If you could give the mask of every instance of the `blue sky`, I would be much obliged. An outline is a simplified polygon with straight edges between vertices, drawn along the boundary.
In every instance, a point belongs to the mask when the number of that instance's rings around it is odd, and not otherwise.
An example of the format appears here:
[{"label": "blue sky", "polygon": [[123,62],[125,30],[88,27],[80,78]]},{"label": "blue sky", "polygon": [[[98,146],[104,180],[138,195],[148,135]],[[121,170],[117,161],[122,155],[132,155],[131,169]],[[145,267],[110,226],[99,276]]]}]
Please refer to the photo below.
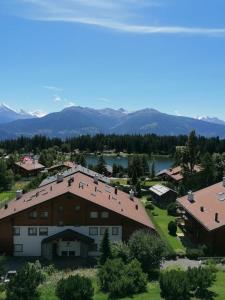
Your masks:
[{"label": "blue sky", "polygon": [[73,104],[98,108],[107,107],[118,108],[122,107],[130,111],[147,107],[151,107],[167,113],[194,116],[210,115],[225,119],[225,0],[219,0],[28,0],[0,0],[0,100],[17,109],[23,108],[29,111],[40,110],[45,112],[56,111]]}]

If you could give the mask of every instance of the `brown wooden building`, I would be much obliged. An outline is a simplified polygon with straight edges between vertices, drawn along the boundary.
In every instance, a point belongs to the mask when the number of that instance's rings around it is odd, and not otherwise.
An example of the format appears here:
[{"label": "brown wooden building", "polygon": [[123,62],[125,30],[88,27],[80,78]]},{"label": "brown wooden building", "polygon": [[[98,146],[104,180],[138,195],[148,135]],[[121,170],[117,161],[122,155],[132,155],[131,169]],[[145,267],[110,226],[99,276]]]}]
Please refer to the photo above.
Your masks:
[{"label": "brown wooden building", "polygon": [[45,166],[39,163],[37,160],[33,159],[26,159],[28,160],[23,160],[14,164],[14,168],[16,172],[20,174],[21,176],[26,177],[31,177],[36,176],[42,171],[45,169]]},{"label": "brown wooden building", "polygon": [[108,230],[111,241],[127,240],[134,231],[138,229],[147,229],[153,232],[155,231],[154,227],[140,201],[134,197],[132,191],[129,195],[98,180],[98,178],[89,176],[80,172],[76,172],[73,176],[63,177],[58,176],[57,180],[26,194],[17,193],[17,198],[0,209],[0,252],[10,255],[21,256],[43,256],[51,260],[54,256],[94,256],[98,255],[99,245],[105,230]]},{"label": "brown wooden building", "polygon": [[184,228],[188,236],[194,241],[198,243],[207,245],[212,254],[219,255],[225,255],[225,243],[224,239],[225,233],[225,177],[222,182],[216,184],[196,192],[195,193],[189,192],[189,194],[177,200],[178,203],[184,213],[183,216],[185,224]]}]

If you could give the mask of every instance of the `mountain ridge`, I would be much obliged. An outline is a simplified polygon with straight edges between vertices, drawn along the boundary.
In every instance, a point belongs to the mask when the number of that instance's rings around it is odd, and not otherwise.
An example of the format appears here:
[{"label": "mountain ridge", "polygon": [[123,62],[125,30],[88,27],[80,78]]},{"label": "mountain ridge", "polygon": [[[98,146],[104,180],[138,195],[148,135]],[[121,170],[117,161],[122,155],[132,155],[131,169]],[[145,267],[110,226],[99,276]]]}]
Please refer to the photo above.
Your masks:
[{"label": "mountain ridge", "polygon": [[187,134],[192,130],[196,130],[197,134],[208,137],[217,136],[221,138],[225,138],[225,124],[218,124],[195,118],[180,116],[170,115],[151,108],[146,108],[129,113],[121,109],[116,110],[111,108],[97,109],[86,107],[76,106],[72,106],[66,108],[59,112],[54,112],[39,118],[28,118],[16,120],[5,124],[0,124],[0,139],[12,136],[12,138],[22,135],[28,136],[32,136],[37,134],[52,137],[59,137],[63,138],[88,134],[93,135],[101,133],[106,134],[144,134],[153,133],[159,135],[176,135]]}]

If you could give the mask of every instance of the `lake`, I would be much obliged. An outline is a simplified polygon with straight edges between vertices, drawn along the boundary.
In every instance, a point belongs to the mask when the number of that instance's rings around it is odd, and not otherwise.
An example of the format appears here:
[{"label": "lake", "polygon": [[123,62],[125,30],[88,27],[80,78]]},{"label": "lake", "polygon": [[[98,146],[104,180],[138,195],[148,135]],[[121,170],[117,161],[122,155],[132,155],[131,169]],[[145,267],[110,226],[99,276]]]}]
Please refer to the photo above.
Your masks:
[{"label": "lake", "polygon": [[[158,172],[164,169],[166,169],[170,168],[173,164],[173,159],[169,157],[163,156],[154,156],[155,166],[155,171]],[[103,156],[106,162],[106,164],[112,166],[115,162],[115,164],[123,166],[125,168],[127,168],[128,164],[128,157],[124,156],[119,156],[119,157],[112,155],[113,156],[107,155]],[[88,164],[96,165],[96,164],[98,160],[99,156],[90,154],[86,156],[86,160],[88,166]],[[151,165],[152,160],[149,160],[149,164]]]}]

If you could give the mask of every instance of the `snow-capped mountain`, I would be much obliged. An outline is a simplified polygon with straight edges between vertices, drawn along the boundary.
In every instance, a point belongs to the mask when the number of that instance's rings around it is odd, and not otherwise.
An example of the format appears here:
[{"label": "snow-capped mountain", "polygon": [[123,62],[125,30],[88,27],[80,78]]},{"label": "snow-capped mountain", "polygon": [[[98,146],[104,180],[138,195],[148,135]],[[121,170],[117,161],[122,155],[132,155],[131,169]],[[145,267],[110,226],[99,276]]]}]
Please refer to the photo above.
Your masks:
[{"label": "snow-capped mountain", "polygon": [[3,104],[0,104],[0,124],[6,123],[10,123],[9,122],[21,119],[26,119],[33,118],[38,117],[34,115],[29,113],[22,109],[18,111],[16,110],[15,110],[6,104],[5,103],[1,103]]},{"label": "snow-capped mountain", "polygon": [[200,116],[202,117],[197,117],[198,120],[204,121],[215,124],[225,125],[225,121],[222,120],[218,118],[214,117],[204,116]]}]

